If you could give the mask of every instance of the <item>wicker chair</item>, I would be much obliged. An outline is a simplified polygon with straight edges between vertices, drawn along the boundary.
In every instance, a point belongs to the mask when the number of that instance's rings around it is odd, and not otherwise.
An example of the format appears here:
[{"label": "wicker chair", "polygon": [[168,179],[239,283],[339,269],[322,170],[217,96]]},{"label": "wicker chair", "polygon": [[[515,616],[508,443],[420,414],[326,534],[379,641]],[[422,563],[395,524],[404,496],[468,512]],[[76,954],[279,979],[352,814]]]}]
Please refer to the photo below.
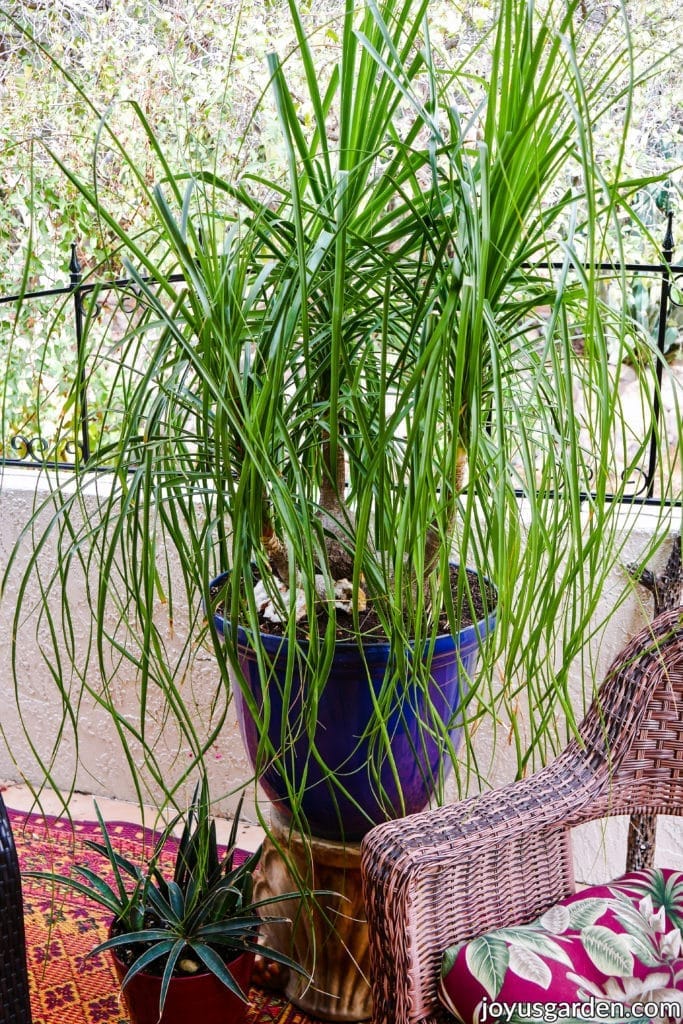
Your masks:
[{"label": "wicker chair", "polygon": [[2,797],[0,797],[0,1024],[31,1024],[31,1017],[24,928],[21,882],[16,851],[9,821]]},{"label": "wicker chair", "polygon": [[580,739],[572,740],[559,757],[532,777],[471,799],[374,827],[362,842],[361,861],[370,937],[374,1024],[409,1024],[452,1021],[436,1000],[441,955],[447,947],[495,928],[528,922],[575,890],[570,828],[592,819],[633,812],[683,814],[683,612],[679,609],[661,615],[626,646],[611,668],[600,691],[580,727]]}]

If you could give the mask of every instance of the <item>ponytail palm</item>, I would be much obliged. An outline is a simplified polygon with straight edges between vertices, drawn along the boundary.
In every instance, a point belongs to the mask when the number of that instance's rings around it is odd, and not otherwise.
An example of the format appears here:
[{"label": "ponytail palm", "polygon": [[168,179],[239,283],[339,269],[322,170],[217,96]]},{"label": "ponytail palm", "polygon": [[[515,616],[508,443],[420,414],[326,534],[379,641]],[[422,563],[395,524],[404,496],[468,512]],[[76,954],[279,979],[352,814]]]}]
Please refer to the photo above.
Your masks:
[{"label": "ponytail palm", "polygon": [[[516,736],[520,770],[537,747],[551,743],[558,710],[571,714],[567,672],[597,629],[596,608],[630,526],[607,492],[623,494],[646,441],[618,468],[613,437],[623,429],[617,378],[622,361],[637,343],[640,367],[651,358],[625,316],[601,304],[595,264],[638,183],[619,179],[630,101],[636,83],[625,16],[618,15],[600,33],[580,19],[581,3],[496,1],[492,34],[450,69],[431,52],[427,0],[347,1],[339,29],[339,57],[326,79],[295,1],[288,2],[299,50],[286,62],[270,57],[271,88],[286,162],[282,180],[267,183],[251,173],[232,181],[212,170],[173,172],[141,111],[136,111],[162,172],[153,188],[133,166],[151,221],[138,237],[113,219],[97,191],[63,168],[120,243],[141,299],[141,312],[124,339],[112,394],[124,398],[122,435],[50,496],[55,511],[40,539],[56,536],[60,568],[42,584],[46,592],[65,590],[71,572],[101,567],[93,592],[93,648],[107,677],[111,648],[141,674],[139,721],[131,722],[79,664],[80,682],[110,709],[132,760],[141,743],[152,778],[168,785],[146,731],[147,705],[158,688],[196,761],[202,759],[223,721],[202,730],[185,700],[159,626],[157,598],[181,590],[197,632],[213,647],[226,687],[241,684],[235,644],[238,623],[247,628],[267,679],[269,659],[260,645],[255,583],[265,586],[288,641],[289,677],[304,662],[313,684],[298,729],[315,730],[316,700],[326,684],[338,626],[334,587],[349,580],[352,629],[361,643],[368,604],[392,647],[391,667],[377,701],[376,743],[384,743],[384,714],[411,673],[426,688],[430,666],[408,665],[410,644],[420,649],[476,611],[471,575],[452,585],[448,565],[453,559],[494,583],[498,594],[497,642],[463,712],[471,725],[482,715],[521,706],[528,719],[528,741]],[[621,110],[624,132],[610,178],[595,155],[594,127],[612,108]],[[231,625],[223,645],[211,621],[202,628],[199,598],[210,604],[209,580],[221,570],[230,572],[221,596]],[[111,471],[109,495],[79,520],[87,486],[100,468]],[[47,599],[40,614],[54,642],[72,627],[64,597],[59,615]],[[268,694],[264,708],[252,708],[262,725],[269,717]],[[264,742],[263,759],[287,758]],[[306,89],[307,117],[294,97]],[[109,358],[106,342],[92,359]]]}]

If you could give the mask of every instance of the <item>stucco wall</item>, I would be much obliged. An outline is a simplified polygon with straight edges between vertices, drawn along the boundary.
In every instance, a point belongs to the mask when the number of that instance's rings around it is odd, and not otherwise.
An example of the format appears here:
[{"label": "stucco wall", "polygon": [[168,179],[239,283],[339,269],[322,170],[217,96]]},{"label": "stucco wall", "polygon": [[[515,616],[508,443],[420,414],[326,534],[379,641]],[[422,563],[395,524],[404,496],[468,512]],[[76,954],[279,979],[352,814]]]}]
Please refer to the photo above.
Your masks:
[{"label": "stucco wall", "polygon": [[[44,773],[38,758],[50,759],[50,769],[58,787],[135,801],[136,792],[131,773],[108,715],[92,701],[85,701],[78,710],[78,751],[73,729],[67,724],[52,755],[61,716],[50,668],[35,652],[35,621],[24,622],[17,649],[22,724],[12,683],[10,642],[17,588],[22,569],[32,550],[28,539],[0,607],[0,628],[6,639],[0,646],[0,694],[3,740],[0,744],[0,778],[40,783]],[[34,470],[7,470],[0,483],[0,570],[4,571],[17,538],[34,509],[36,498],[48,491]],[[223,794],[220,807],[227,811],[234,809],[237,791],[253,784],[232,710],[209,758],[213,794]],[[622,820],[582,830],[576,838],[578,880],[610,877],[623,868],[625,824]],[[593,646],[595,678],[600,678],[625,641],[645,624],[651,612],[651,602],[640,593],[625,602]],[[208,706],[216,693],[218,674],[212,657],[208,651],[194,651],[187,667],[183,683],[185,699],[196,702],[197,721],[206,720]],[[476,734],[477,759],[494,786],[513,779],[515,766],[511,748],[499,739],[506,734],[506,722],[501,722],[494,750],[492,728],[485,725]],[[159,705],[152,709],[150,728],[158,730],[158,759],[165,778],[179,777],[189,753],[180,747],[172,729],[160,728],[165,709]],[[661,510],[642,508],[635,524],[629,519],[629,537],[624,549],[624,564],[637,558],[663,515]],[[661,823],[657,858],[683,866],[683,831],[668,820]],[[122,704],[135,717],[138,681],[124,668],[115,683]],[[73,587],[68,604],[75,624],[85,615],[86,590]],[[617,575],[603,596],[603,611],[607,610],[624,583]],[[182,643],[183,624],[176,614],[170,645]],[[154,782],[143,778],[145,800],[155,803]],[[577,707],[585,680],[575,679]],[[44,551],[44,564],[49,567],[54,562],[54,552]],[[672,530],[679,529],[676,510],[672,514]],[[668,553],[668,546],[660,552],[662,563]],[[37,610],[27,616],[34,620]]]},{"label": "stucco wall", "polygon": [[[45,773],[40,763],[48,764],[54,782],[61,788],[134,801],[138,798],[132,774],[109,716],[93,699],[84,699],[78,709],[78,748],[74,728],[66,721],[54,755],[55,740],[62,721],[61,703],[51,672],[52,665],[36,650],[36,611],[27,606],[26,618],[20,625],[16,657],[21,699],[13,691],[10,640],[0,645],[0,696],[4,742],[0,742],[0,778],[39,785]],[[38,502],[50,494],[46,480],[30,469],[6,470],[0,482],[0,572],[4,572],[16,540]],[[209,756],[212,792],[218,796],[221,810],[234,810],[240,792],[251,779],[234,715],[229,709],[227,721]],[[211,711],[218,693],[217,715],[222,704],[219,674],[209,651],[192,650],[186,660],[182,682],[184,701],[195,706],[197,722],[211,729]],[[157,738],[155,751],[165,782],[181,778],[191,755],[179,742],[177,731],[168,726],[167,708],[151,692],[146,727]],[[17,588],[33,547],[28,537],[12,570],[0,608],[0,630],[7,639],[12,634]],[[130,665],[122,662],[113,682],[116,701],[132,725],[136,724],[139,683]],[[82,586],[73,585],[69,594],[69,608],[74,626],[74,643],[84,649],[88,642],[88,598],[83,577]],[[165,631],[162,639],[172,652],[181,651],[185,634],[182,609],[176,609],[172,628],[162,610],[159,621]],[[144,800],[153,805],[158,791],[152,779],[140,773]],[[46,580],[54,562],[54,552],[48,548],[40,554]],[[90,664],[89,681],[97,683],[97,666]],[[65,687],[69,686],[66,663],[61,667]],[[81,689],[78,679],[70,681],[74,693]]]}]

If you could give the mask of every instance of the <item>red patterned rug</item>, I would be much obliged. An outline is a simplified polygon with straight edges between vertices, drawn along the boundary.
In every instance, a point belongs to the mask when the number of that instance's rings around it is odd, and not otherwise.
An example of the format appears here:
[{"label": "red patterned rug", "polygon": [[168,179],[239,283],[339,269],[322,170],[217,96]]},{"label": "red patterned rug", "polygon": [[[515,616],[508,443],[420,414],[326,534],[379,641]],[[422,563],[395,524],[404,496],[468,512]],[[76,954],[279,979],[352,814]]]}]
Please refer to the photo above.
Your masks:
[{"label": "red patterned rug", "polygon": [[[107,955],[88,956],[89,951],[107,935],[107,913],[76,893],[69,891],[54,901],[49,884],[23,878],[24,909],[33,1020],[35,1024],[129,1024],[114,971]],[[22,871],[51,870],[68,875],[73,864],[88,864],[101,872],[104,860],[83,846],[84,839],[102,839],[97,823],[74,822],[9,810],[9,814]],[[318,1024],[310,1018],[271,992],[252,987],[248,1024]],[[122,854],[137,862],[145,860],[154,844],[154,833],[137,826],[122,823],[108,825],[113,841]]]}]

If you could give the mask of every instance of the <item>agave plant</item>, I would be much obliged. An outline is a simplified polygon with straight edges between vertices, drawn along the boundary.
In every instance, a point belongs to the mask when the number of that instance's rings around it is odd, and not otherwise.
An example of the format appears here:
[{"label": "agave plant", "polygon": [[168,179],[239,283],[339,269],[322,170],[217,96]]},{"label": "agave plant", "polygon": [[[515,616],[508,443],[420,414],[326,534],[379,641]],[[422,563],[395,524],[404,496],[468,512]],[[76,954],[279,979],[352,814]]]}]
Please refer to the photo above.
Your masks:
[{"label": "agave plant", "polygon": [[[244,952],[259,953],[300,972],[300,966],[281,952],[259,943],[259,933],[264,922],[283,922],[283,917],[262,916],[261,909],[276,902],[276,898],[253,900],[254,873],[262,853],[260,848],[237,862],[236,856],[241,804],[233,820],[226,849],[221,853],[217,841],[215,820],[211,818],[208,790],[205,782],[197,788],[186,813],[177,815],[160,833],[148,862],[141,867],[116,851],[98,806],[96,812],[103,842],[85,840],[83,845],[105,858],[107,871],[100,874],[87,865],[75,866],[76,876],[45,872],[30,872],[26,875],[77,891],[113,914],[110,938],[94,947],[91,956],[109,949],[115,951],[128,968],[122,980],[123,989],[138,973],[155,969],[161,976],[159,1015],[163,1012],[170,982],[175,973],[190,975],[202,970],[210,972],[245,1002],[249,999],[231,973],[230,962]],[[172,877],[168,880],[160,861],[180,820],[185,823],[177,847]]]},{"label": "agave plant", "polygon": [[[142,743],[147,771],[159,786],[168,782],[148,725],[153,694],[159,693],[198,762],[221,732],[222,715],[202,727],[180,684],[191,643],[174,662],[159,619],[159,597],[190,609],[190,634],[211,643],[225,688],[243,685],[236,643],[238,625],[247,628],[265,679],[271,678],[257,584],[288,647],[287,687],[303,664],[313,685],[292,731],[313,731],[339,628],[361,644],[369,622],[391,645],[390,663],[368,730],[377,746],[387,745],[385,718],[410,677],[427,689],[431,666],[413,664],[410,651],[430,647],[444,628],[455,633],[476,604],[470,575],[450,576],[453,559],[496,585],[498,637],[463,710],[469,754],[472,725],[483,715],[510,717],[519,769],[555,741],[560,710],[573,721],[569,674],[602,623],[600,600],[636,516],[605,496],[625,497],[650,438],[629,437],[619,397],[619,368],[637,341],[639,373],[657,357],[625,313],[600,303],[596,263],[612,256],[604,247],[639,184],[622,173],[631,99],[638,82],[625,12],[618,11],[601,30],[581,17],[581,2],[495,0],[491,32],[449,67],[432,51],[427,0],[346,1],[338,30],[338,56],[326,78],[296,2],[289,0],[299,50],[286,62],[270,57],[271,84],[287,167],[282,180],[221,177],[220,167],[172,169],[141,108],[134,108],[160,171],[155,186],[131,163],[149,219],[139,235],[113,217],[103,194],[62,163],[64,172],[116,240],[140,300],[133,323],[118,345],[111,395],[124,420],[120,435],[56,487],[30,527],[36,542],[21,587],[17,626],[45,545],[56,543],[58,569],[42,574],[38,629],[76,672],[81,688],[110,711],[137,777],[133,747]],[[73,642],[67,587],[72,574],[83,574],[92,588],[91,645],[106,681],[124,665],[133,666],[141,681],[136,722],[120,708],[110,688],[94,681]],[[610,169],[600,166],[594,128],[615,107],[622,111],[623,134],[611,143]],[[261,732],[263,764],[278,758],[286,774],[289,735],[277,750],[267,736],[271,699],[266,687],[263,707],[251,706]],[[216,603],[209,581],[226,569],[228,581],[220,596],[230,623],[224,643],[199,609]],[[294,61],[307,98],[304,118],[288,81]],[[87,488],[103,469],[109,472],[107,493],[94,503]],[[111,339],[103,339],[81,370],[111,358]],[[75,698],[55,672],[67,713]],[[125,161],[128,154],[112,131],[108,142]],[[612,612],[628,592],[627,579],[609,605]],[[438,738],[454,758],[447,727]]]}]

